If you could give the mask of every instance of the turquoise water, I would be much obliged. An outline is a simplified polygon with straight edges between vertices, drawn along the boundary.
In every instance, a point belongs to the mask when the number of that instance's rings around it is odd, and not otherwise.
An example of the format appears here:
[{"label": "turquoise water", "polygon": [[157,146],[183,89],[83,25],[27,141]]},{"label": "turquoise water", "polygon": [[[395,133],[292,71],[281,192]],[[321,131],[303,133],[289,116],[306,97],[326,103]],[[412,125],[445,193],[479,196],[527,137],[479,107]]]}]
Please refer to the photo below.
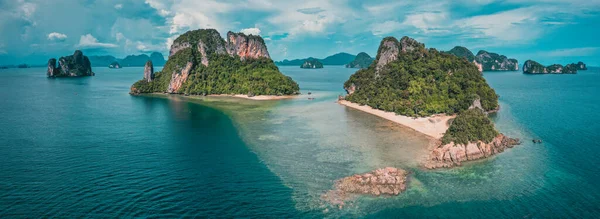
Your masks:
[{"label": "turquoise water", "polygon": [[[142,68],[94,69],[98,76],[78,79],[46,79],[42,68],[0,70],[0,113],[0,217],[177,217],[181,216],[232,217],[246,216],[284,218],[357,217],[499,217],[507,218],[568,217],[599,218],[600,189],[595,185],[600,179],[599,159],[600,145],[595,138],[600,127],[600,119],[593,114],[600,109],[600,70],[595,68],[572,75],[524,75],[519,72],[487,72],[483,75],[500,96],[502,110],[493,117],[497,127],[503,133],[524,139],[524,144],[491,159],[471,163],[455,169],[430,171],[421,169],[418,164],[427,154],[427,140],[420,134],[378,118],[335,104],[336,96],[343,93],[340,85],[356,70],[335,66],[315,70],[281,66],[281,71],[297,80],[304,94],[311,90],[314,100],[308,100],[306,95],[294,100],[260,102],[234,99],[189,98],[163,95],[134,97],[127,94],[130,85],[142,76]],[[378,198],[362,197],[352,201],[343,209],[333,208],[320,199],[320,195],[332,188],[335,179],[385,166],[396,166],[412,171],[409,189],[398,197]],[[543,144],[530,144],[532,138],[542,138]]]}]

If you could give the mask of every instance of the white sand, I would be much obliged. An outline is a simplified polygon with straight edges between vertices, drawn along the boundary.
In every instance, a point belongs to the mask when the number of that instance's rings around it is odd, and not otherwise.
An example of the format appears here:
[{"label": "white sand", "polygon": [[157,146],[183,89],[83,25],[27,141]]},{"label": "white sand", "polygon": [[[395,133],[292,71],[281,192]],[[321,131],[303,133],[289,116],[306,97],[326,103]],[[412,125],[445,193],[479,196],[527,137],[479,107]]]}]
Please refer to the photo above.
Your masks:
[{"label": "white sand", "polygon": [[438,139],[442,138],[447,129],[449,128],[448,121],[449,120],[455,117],[455,115],[450,116],[446,115],[434,115],[429,117],[425,117],[415,118],[399,115],[392,112],[386,112],[381,110],[375,109],[369,106],[365,105],[361,106],[361,105],[344,100],[339,100],[338,103],[345,106],[365,112],[383,118],[412,129],[422,133],[433,138]]},{"label": "white sand", "polygon": [[219,95],[209,95],[207,96],[214,97],[230,97],[247,99],[254,100],[273,100],[290,99],[299,97],[301,95],[285,95],[281,96],[269,95],[262,95],[250,97],[248,95],[244,95],[240,94],[232,95],[221,94]]}]

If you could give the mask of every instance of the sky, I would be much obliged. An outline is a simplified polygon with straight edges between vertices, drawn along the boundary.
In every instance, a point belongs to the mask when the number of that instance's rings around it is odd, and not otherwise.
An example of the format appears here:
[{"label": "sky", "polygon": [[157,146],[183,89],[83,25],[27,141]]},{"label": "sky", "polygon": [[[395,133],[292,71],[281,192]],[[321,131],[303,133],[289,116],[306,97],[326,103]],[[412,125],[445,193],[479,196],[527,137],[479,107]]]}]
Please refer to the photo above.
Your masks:
[{"label": "sky", "polygon": [[179,35],[189,30],[212,28],[218,30],[223,37],[229,31],[259,35],[264,38],[272,58],[278,60],[311,57],[321,58],[340,52],[356,53],[365,52],[374,56],[382,38],[389,36],[397,37],[408,36],[439,50],[448,50],[457,45],[465,46],[475,53],[482,49],[516,58],[522,63],[529,58],[546,65],[556,63],[564,64],[579,61],[583,61],[592,66],[600,66],[600,0],[420,0],[416,1],[310,0],[127,0],[120,1],[100,0],[0,0],[0,65],[25,63],[32,64],[45,64],[49,58],[73,54],[74,49],[80,49],[87,55],[112,55],[118,57],[155,51],[168,55],[168,50],[173,40]]}]

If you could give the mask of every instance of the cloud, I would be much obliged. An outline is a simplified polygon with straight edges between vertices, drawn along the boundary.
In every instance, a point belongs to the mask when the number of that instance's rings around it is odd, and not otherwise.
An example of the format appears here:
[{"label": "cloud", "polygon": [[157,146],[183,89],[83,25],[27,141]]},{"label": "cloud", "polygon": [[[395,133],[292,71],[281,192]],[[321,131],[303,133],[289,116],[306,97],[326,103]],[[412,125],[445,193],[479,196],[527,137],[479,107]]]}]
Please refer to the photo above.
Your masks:
[{"label": "cloud", "polygon": [[90,34],[85,34],[87,35],[82,35],[80,38],[79,44],[77,45],[78,47],[87,48],[113,48],[117,47],[117,45],[108,43],[100,43],[95,37]]},{"label": "cloud", "polygon": [[55,32],[51,32],[53,33],[48,34],[47,38],[49,39],[47,40],[56,41],[64,41],[67,37],[68,36],[62,33]]},{"label": "cloud", "polygon": [[402,27],[402,24],[397,21],[389,20],[391,21],[386,21],[382,23],[374,24],[371,29],[372,34],[378,36],[389,34],[394,32],[398,30]]},{"label": "cloud", "polygon": [[324,10],[319,7],[314,7],[312,8],[302,8],[295,11],[305,14],[317,14],[321,12],[326,11]]},{"label": "cloud", "polygon": [[547,56],[552,57],[574,57],[591,56],[596,55],[600,51],[600,47],[583,47],[579,48],[559,49],[547,52],[540,52],[539,55]]},{"label": "cloud", "polygon": [[258,28],[245,28],[247,29],[243,29],[239,31],[247,35],[255,35],[259,36],[261,32],[262,31]]},{"label": "cloud", "polygon": [[113,7],[118,10],[119,10],[123,8],[123,4],[117,4]]}]

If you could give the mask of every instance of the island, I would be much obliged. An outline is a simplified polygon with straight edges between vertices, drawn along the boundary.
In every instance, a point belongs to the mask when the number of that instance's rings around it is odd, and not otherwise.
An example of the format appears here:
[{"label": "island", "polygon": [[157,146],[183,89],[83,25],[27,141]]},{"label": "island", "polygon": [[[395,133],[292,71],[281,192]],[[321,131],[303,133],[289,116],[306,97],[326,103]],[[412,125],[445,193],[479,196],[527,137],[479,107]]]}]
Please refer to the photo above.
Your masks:
[{"label": "island", "polygon": [[323,65],[319,60],[310,58],[306,60],[305,60],[303,64],[299,67],[307,69],[312,69],[323,68]]},{"label": "island", "polygon": [[283,66],[297,66],[301,65],[308,59],[316,59],[324,65],[345,65],[354,60],[356,56],[351,54],[342,52],[343,53],[338,53],[327,57],[322,59],[315,58],[311,57],[303,59],[297,59],[291,60],[283,59],[285,60],[275,62],[276,65]]},{"label": "island", "polygon": [[569,64],[575,67],[577,71],[578,69],[578,71],[581,70],[588,70],[587,67],[588,66],[584,63],[580,61],[577,63],[575,63]]},{"label": "island", "polygon": [[121,66],[118,62],[114,61],[116,62],[113,62],[107,67],[112,68],[118,69],[122,67]]},{"label": "island", "polygon": [[353,61],[347,64],[346,63],[346,68],[361,68],[359,69],[367,68],[370,66],[374,59],[364,52],[360,52]]},{"label": "island", "polygon": [[435,147],[430,152],[429,158],[423,162],[423,166],[430,169],[461,165],[464,161],[481,159],[503,151],[518,143],[518,139],[511,139],[496,131],[487,114],[499,110],[498,96],[482,76],[475,64],[467,59],[431,48],[427,49],[424,45],[409,37],[404,37],[398,40],[392,36],[383,39],[378,50],[377,58],[369,68],[359,70],[344,83],[344,88],[348,94],[339,101],[340,104],[378,116],[411,128],[426,135],[434,141]]},{"label": "island", "polygon": [[186,32],[175,39],[170,49],[168,60],[161,71],[153,73],[152,62],[146,62],[143,79],[131,85],[130,94],[135,95],[146,93],[161,93],[195,95],[224,95],[260,99],[259,96],[272,96],[276,99],[283,96],[293,96],[299,94],[299,85],[290,77],[286,76],[281,73],[270,57],[263,39],[259,36],[228,32],[226,41],[215,29],[201,29]]},{"label": "island", "polygon": [[531,60],[528,60],[524,63],[523,68],[523,73],[528,74],[576,74],[578,69],[581,68],[585,67],[585,64],[580,65],[574,63],[564,66],[560,64],[554,64],[547,66],[545,66],[535,61]]},{"label": "island", "polygon": [[47,76],[52,78],[57,77],[73,77],[90,76],[94,76],[96,73],[92,72],[91,63],[87,56],[84,56],[80,50],[76,50],[73,55],[59,58],[57,67],[57,60],[54,58],[49,59],[47,67]]},{"label": "island", "polygon": [[466,58],[469,62],[473,62],[478,68],[480,72],[487,71],[517,71],[519,67],[517,59],[507,58],[506,56],[495,53],[491,53],[484,50],[480,50],[475,56],[467,47],[457,46],[449,51],[445,52],[462,58]]},{"label": "island", "polygon": [[92,64],[92,67],[105,67],[110,65],[116,62],[122,67],[142,67],[145,65],[146,61],[151,60],[155,65],[159,66],[163,66],[166,62],[166,61],[162,53],[156,52],[152,52],[149,56],[145,54],[135,55],[129,55],[124,58],[117,58],[111,55],[93,56],[88,56]]},{"label": "island", "polygon": [[16,66],[18,67],[16,68],[30,68],[30,66],[26,64],[20,64]]}]

